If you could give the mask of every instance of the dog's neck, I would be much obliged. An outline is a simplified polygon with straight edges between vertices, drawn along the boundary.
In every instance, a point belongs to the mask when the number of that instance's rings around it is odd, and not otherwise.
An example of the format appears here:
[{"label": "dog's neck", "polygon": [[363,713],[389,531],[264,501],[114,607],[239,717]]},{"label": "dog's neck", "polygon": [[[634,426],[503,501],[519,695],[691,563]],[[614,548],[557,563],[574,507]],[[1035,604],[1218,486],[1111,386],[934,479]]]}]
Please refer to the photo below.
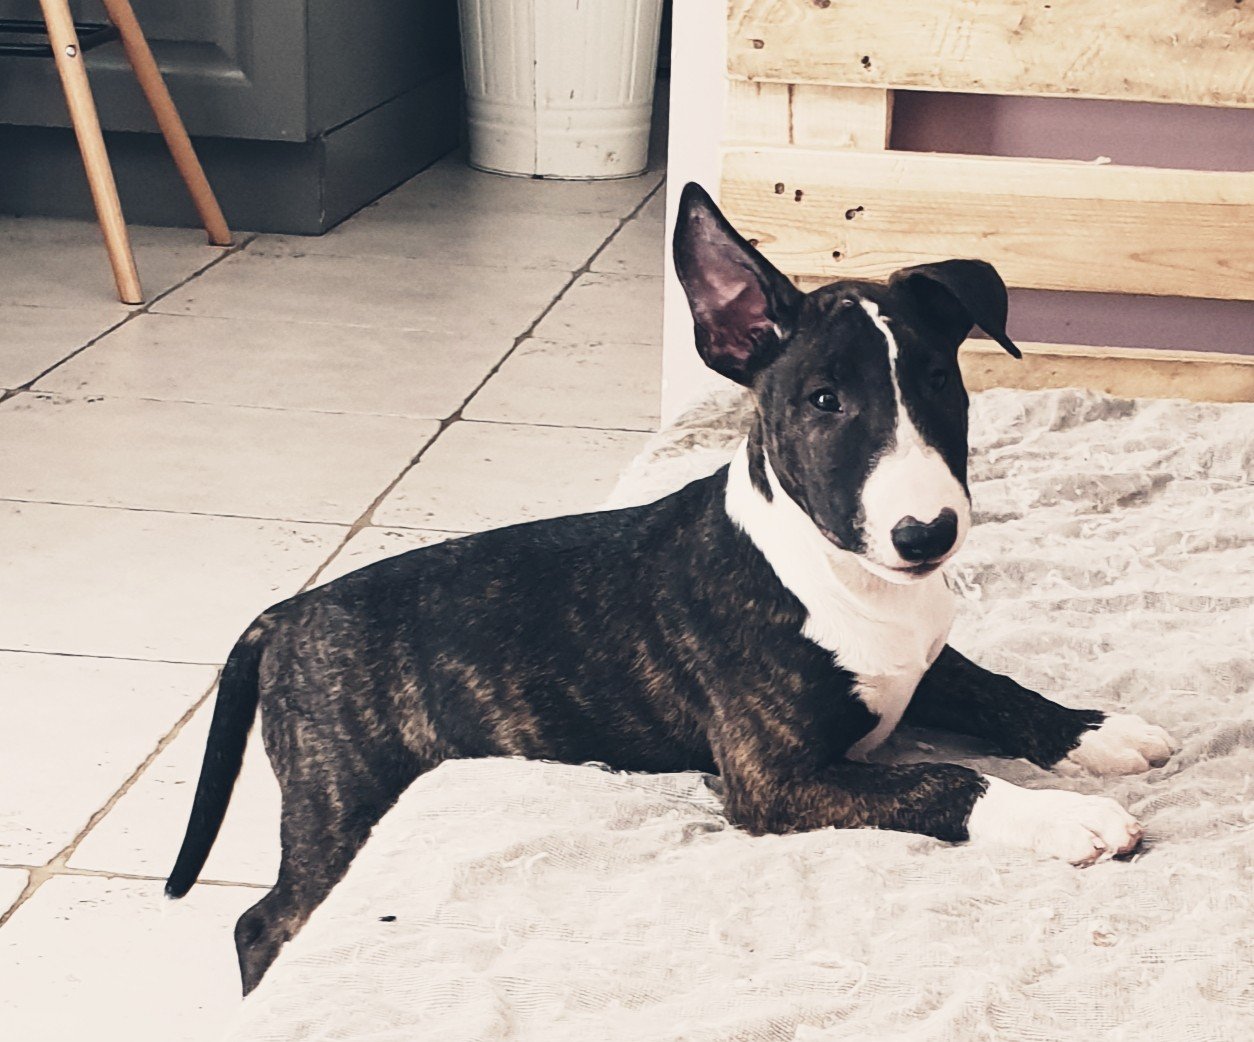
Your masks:
[{"label": "dog's neck", "polygon": [[784,491],[764,451],[761,458],[770,493],[769,498],[756,488],[750,474],[748,442],[738,448],[728,472],[725,506],[728,516],[751,539],[785,587],[800,600],[808,615],[802,634],[835,655],[841,666],[860,676],[922,674],[942,648],[954,615],[952,597],[940,572],[906,585],[892,583],[872,573],[850,552],[838,548],[827,539],[801,507]]}]

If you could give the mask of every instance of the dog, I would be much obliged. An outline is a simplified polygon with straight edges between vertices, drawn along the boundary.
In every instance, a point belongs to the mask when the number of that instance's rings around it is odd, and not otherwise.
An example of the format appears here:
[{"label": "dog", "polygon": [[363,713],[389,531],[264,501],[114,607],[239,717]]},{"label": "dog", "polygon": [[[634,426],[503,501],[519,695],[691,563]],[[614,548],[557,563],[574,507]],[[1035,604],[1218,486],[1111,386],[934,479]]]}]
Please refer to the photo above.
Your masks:
[{"label": "dog", "polygon": [[192,887],[221,826],[258,705],[264,744],[282,789],[281,862],[275,886],[238,920],[235,936],[245,995],[343,874],[375,823],[415,778],[451,757],[517,756],[648,772],[704,771],[721,775],[728,821],[754,834],[871,826],[945,839],[1009,844],[1082,865],[1135,850],[1142,827],[1114,800],[1055,789],[1029,790],[951,763],[885,765],[865,759],[901,722],[958,732],[1046,768],[1065,763],[1100,773],[1137,773],[1167,761],[1172,739],[1136,716],[1064,707],[971,662],[946,643],[955,608],[940,568],[960,547],[971,524],[967,477],[967,399],[957,360],[959,346],[975,326],[1017,358],[1021,353],[1006,334],[1007,293],[995,269],[979,260],[953,260],[901,269],[883,284],[844,279],[805,295],[734,230],[699,185],[682,192],[673,244],[675,265],[693,314],[697,350],[707,366],[750,390],[756,410],[751,430],[730,464],[653,504],[522,524],[429,546],[371,565],[270,607],[243,633],[224,666],[188,829],[165,891],[176,898]]}]

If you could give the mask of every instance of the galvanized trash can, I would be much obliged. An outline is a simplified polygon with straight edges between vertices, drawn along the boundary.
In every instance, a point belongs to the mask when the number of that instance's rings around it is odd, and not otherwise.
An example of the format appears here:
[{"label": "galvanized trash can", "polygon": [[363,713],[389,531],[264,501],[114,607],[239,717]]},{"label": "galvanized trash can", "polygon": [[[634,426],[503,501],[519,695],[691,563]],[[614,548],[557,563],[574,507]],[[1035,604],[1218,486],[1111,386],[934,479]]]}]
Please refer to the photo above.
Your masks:
[{"label": "galvanized trash can", "polygon": [[471,166],[505,174],[572,179],[625,178],[641,173],[647,166],[649,131],[663,0],[459,0]]}]

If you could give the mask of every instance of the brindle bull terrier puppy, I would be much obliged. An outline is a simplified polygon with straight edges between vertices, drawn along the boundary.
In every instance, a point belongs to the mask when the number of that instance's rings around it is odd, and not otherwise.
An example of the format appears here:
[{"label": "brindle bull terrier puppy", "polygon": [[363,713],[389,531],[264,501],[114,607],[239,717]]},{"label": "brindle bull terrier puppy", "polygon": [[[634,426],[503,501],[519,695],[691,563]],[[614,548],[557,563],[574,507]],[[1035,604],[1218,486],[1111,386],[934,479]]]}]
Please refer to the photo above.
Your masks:
[{"label": "brindle bull terrier puppy", "polygon": [[972,663],[946,644],[954,606],[940,570],[969,532],[967,410],[957,354],[974,325],[1018,358],[1006,333],[1007,297],[1003,281],[986,262],[955,260],[901,269],[884,284],[845,279],[805,295],[732,229],[704,191],[691,183],[683,192],[674,239],[675,263],[695,320],[696,346],[706,365],[750,390],[757,410],[751,432],[729,465],[650,505],[527,523],[430,546],[374,564],[269,608],[246,630],[225,663],[188,831],[165,892],[180,897],[194,884],[221,825],[258,706],[264,743],[282,790],[282,859],[275,887],[240,918],[235,932],[245,994],[341,877],[375,823],[414,779],[450,757],[519,756],[651,772],[702,771],[722,775],[728,821],[754,834],[869,827],[1014,845],[1079,864],[1131,852],[1143,836],[1140,824],[1113,800],[1057,790],[1027,790],[956,764],[926,763],[892,766],[864,761],[901,721],[975,736],[1001,754],[1048,767],[1067,761],[1099,773],[1143,772],[1171,755],[1169,735],[1137,717],[1064,707]]}]

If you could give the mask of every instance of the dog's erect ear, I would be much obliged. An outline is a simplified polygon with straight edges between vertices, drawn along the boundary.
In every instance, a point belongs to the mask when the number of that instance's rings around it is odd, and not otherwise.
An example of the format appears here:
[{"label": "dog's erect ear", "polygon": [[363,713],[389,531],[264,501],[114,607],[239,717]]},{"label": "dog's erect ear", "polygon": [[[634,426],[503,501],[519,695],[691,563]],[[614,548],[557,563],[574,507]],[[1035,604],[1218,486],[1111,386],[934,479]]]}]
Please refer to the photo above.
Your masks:
[{"label": "dog's erect ear", "polygon": [[955,338],[955,347],[962,342],[973,326],[977,326],[1015,358],[1022,358],[1021,350],[1008,338],[1005,328],[1008,310],[1008,297],[1004,282],[991,264],[977,260],[950,260],[900,269],[890,278],[890,286],[903,286],[920,300],[928,314],[940,323],[943,331]]},{"label": "dog's erect ear", "polygon": [[777,356],[783,341],[788,336],[803,294],[730,226],[708,194],[696,183],[687,183],[681,196],[673,243],[675,269],[688,299],[694,320],[697,350],[706,364],[715,371],[745,386]]}]

